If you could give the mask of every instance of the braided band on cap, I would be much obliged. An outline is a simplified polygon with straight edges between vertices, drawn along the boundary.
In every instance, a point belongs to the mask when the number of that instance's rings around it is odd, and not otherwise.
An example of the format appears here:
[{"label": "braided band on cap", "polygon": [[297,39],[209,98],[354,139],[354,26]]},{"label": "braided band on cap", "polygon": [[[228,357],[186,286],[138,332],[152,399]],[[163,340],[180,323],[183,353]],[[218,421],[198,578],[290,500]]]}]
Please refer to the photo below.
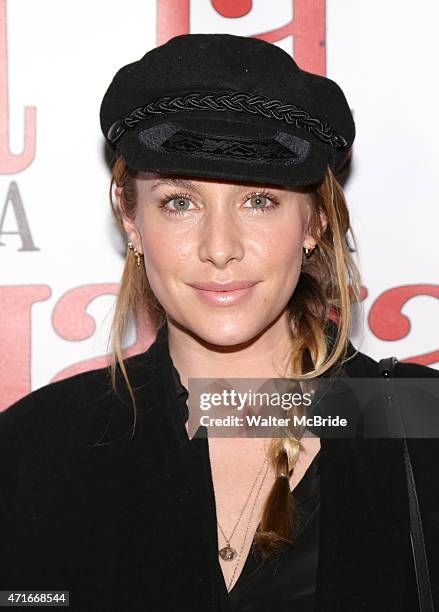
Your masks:
[{"label": "braided band on cap", "polygon": [[271,99],[264,96],[232,91],[217,91],[213,92],[194,92],[174,97],[166,96],[135,109],[121,119],[113,123],[107,133],[108,140],[114,145],[127,131],[133,129],[139,122],[147,120],[156,115],[160,114],[202,110],[209,111],[231,111],[249,114],[261,115],[269,119],[273,119],[306,129],[323,142],[337,149],[344,149],[347,145],[346,139],[331,128],[329,124],[318,118],[310,116],[308,112],[292,104],[288,104],[276,99]]}]

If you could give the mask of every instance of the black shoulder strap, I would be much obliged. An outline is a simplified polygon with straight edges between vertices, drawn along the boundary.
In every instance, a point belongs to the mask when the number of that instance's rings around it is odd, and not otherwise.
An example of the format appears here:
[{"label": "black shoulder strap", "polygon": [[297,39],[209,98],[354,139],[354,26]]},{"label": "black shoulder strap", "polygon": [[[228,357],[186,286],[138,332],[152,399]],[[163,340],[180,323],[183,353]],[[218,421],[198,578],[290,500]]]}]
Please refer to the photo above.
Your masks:
[{"label": "black shoulder strap", "polygon": [[[401,418],[401,431],[403,435],[404,454],[409,500],[410,522],[411,529],[410,534],[411,543],[413,554],[420,610],[420,612],[434,612],[434,606],[432,594],[427,556],[425,546],[420,510],[411,461],[406,439],[404,435],[404,426]],[[390,383],[394,382],[389,380],[394,376],[394,369],[397,362],[397,357],[390,357],[380,360],[379,365],[379,371],[381,376],[388,378]]]}]

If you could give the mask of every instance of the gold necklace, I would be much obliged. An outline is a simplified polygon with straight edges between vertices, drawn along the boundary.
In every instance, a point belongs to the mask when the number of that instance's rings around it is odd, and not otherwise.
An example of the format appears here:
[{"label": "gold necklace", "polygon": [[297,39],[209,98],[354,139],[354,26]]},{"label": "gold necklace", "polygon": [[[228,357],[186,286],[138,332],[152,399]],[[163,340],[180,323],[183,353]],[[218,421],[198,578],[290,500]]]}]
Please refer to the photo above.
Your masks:
[{"label": "gold necklace", "polygon": [[[222,548],[218,551],[221,558],[225,561],[230,561],[234,559],[237,555],[237,551],[229,544],[231,540],[242,516],[259,477],[265,464],[269,459],[266,457],[258,473],[243,507],[241,511],[237,521],[229,538],[225,534],[217,519],[217,524],[226,542],[226,546]],[[265,476],[264,479],[262,482],[265,480]]]},{"label": "gold necklace", "polygon": [[249,519],[244,536],[243,542],[239,554],[238,559],[235,566],[234,571],[228,585],[228,591],[230,591],[231,586],[237,570],[242,554],[248,531],[251,521],[257,500],[259,497],[261,490],[269,469],[269,465],[267,465],[266,471],[259,487],[258,492],[254,501],[253,504]]}]

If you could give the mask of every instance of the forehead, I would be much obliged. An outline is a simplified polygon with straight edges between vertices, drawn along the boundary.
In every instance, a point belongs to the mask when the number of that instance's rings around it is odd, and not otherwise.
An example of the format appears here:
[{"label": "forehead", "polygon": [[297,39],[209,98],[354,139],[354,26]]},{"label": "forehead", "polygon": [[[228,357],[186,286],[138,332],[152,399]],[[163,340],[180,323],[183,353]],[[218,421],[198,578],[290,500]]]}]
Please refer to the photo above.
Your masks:
[{"label": "forehead", "polygon": [[234,190],[241,189],[250,188],[261,191],[265,189],[275,190],[281,192],[292,192],[307,193],[311,190],[310,187],[303,187],[299,186],[288,189],[279,185],[268,183],[261,183],[245,182],[193,176],[181,176],[165,174],[154,172],[139,172],[136,179],[152,192],[164,187],[170,187],[196,191],[202,191],[217,186]]}]

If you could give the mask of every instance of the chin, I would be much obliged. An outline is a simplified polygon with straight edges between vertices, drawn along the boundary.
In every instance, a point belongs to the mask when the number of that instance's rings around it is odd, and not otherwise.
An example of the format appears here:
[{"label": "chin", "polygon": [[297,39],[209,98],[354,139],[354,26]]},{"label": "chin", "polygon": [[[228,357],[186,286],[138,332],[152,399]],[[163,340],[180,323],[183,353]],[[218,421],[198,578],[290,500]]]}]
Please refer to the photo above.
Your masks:
[{"label": "chin", "polygon": [[269,321],[255,319],[247,314],[243,314],[239,316],[228,315],[227,317],[223,316],[212,316],[201,321],[188,322],[185,326],[192,334],[207,344],[224,347],[229,347],[249,343],[265,329],[269,325]]}]

